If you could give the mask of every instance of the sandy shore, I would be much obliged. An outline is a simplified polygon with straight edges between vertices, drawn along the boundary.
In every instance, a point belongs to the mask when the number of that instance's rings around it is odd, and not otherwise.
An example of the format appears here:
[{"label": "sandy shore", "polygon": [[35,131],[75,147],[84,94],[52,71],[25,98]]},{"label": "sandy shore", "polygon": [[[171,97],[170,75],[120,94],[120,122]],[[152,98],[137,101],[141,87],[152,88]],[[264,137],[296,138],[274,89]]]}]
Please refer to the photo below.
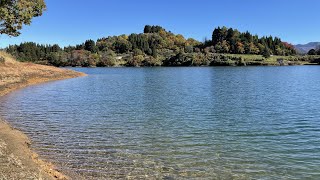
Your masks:
[{"label": "sandy shore", "polygon": [[[52,164],[45,162],[38,158],[38,156],[30,150],[31,141],[25,134],[13,128],[3,120],[0,119],[0,180],[23,179],[70,179],[70,178],[57,171]],[[3,52],[0,52],[0,57],[5,57],[5,62],[0,62],[0,97],[15,90],[31,85],[55,80],[59,80],[84,76],[85,74],[74,71],[39,65],[37,65],[30,63],[21,63],[16,61],[9,55]]]}]

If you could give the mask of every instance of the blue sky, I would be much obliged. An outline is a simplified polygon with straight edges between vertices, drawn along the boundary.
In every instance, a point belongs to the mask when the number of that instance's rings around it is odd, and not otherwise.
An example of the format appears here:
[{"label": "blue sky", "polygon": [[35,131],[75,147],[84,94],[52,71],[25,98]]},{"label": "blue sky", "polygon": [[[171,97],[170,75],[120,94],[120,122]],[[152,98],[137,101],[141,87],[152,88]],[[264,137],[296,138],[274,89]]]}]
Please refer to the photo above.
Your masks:
[{"label": "blue sky", "polygon": [[89,0],[46,0],[47,6],[47,10],[43,16],[34,19],[31,26],[25,26],[20,37],[9,37],[5,35],[0,35],[0,47],[5,47],[9,45],[27,41],[31,41],[44,44],[52,44],[56,43],[62,46],[79,44],[88,39],[96,39],[113,35],[139,33],[143,31],[144,25],[148,24],[153,25],[160,25],[173,32],[181,34],[188,38],[191,37],[201,41],[206,37],[210,38],[214,28],[218,26],[224,26],[236,28],[242,31],[248,30],[254,34],[280,36],[282,40],[290,42],[294,44],[301,43],[306,43],[312,41],[320,41],[320,24],[317,20],[319,15],[320,1],[316,0],[208,0]]}]

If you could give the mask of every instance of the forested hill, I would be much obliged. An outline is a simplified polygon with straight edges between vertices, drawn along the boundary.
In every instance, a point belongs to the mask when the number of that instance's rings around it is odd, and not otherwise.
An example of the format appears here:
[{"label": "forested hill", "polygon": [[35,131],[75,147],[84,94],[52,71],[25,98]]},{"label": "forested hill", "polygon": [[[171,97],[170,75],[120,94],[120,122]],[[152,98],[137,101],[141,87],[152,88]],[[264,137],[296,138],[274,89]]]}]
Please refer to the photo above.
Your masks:
[{"label": "forested hill", "polygon": [[[263,55],[266,59],[272,55],[276,55],[287,56],[296,54],[294,47],[288,43],[282,42],[280,38],[270,36],[268,37],[259,37],[248,32],[240,32],[235,29],[223,27],[214,29],[212,35],[212,39],[205,42],[200,42],[191,38],[187,39],[179,34],[174,34],[159,26],[152,26],[146,25],[143,33],[126,35],[114,36],[99,39],[96,41],[88,40],[82,44],[62,48],[57,45],[40,45],[32,42],[28,42],[17,45],[9,46],[6,51],[15,56],[21,61],[29,61],[58,66],[84,66],[82,67],[94,66],[172,66],[209,65],[222,58],[217,58],[217,54],[242,54]],[[239,59],[230,59],[234,61]]]},{"label": "forested hill", "polygon": [[213,31],[212,40],[208,43],[213,46],[215,51],[221,53],[244,54],[262,54],[266,51],[274,55],[291,55],[296,54],[296,52],[293,45],[285,42],[282,42],[280,38],[276,37],[273,38],[272,36],[259,38],[257,35],[252,35],[249,31],[242,33],[235,29],[223,27],[223,28],[218,27]]}]

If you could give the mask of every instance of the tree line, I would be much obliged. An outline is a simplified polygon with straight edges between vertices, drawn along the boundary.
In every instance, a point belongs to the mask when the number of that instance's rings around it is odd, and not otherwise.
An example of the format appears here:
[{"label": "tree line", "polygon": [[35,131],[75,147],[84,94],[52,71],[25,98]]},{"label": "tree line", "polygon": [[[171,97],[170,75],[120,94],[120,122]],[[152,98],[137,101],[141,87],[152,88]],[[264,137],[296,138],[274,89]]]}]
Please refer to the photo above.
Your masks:
[{"label": "tree line", "polygon": [[269,37],[264,36],[259,39],[258,35],[253,35],[247,31],[242,33],[236,29],[223,27],[222,28],[218,27],[213,32],[211,41],[206,43],[211,45],[214,50],[219,53],[243,54],[258,54],[268,56],[268,54],[283,56],[294,55],[296,54],[296,50],[290,43],[282,42],[280,38],[276,37],[269,36]]},{"label": "tree line", "polygon": [[146,25],[142,33],[138,34],[134,33],[129,35],[112,36],[101,38],[96,41],[92,40],[88,40],[83,43],[74,46],[60,47],[57,44],[53,45],[42,45],[31,42],[22,43],[18,45],[9,46],[6,50],[20,61],[28,61],[35,62],[57,66],[81,66],[85,67],[92,66],[151,66],[179,65],[187,59],[189,63],[183,63],[181,64],[204,65],[211,64],[211,61],[216,61],[212,57],[216,54],[245,54],[262,55],[266,58],[275,55],[287,56],[296,54],[295,48],[288,43],[282,42],[280,38],[270,36],[261,38],[248,32],[242,33],[235,29],[223,27],[214,29],[211,41],[200,42],[192,38],[186,39],[182,35],[173,33],[164,29],[163,27]]}]

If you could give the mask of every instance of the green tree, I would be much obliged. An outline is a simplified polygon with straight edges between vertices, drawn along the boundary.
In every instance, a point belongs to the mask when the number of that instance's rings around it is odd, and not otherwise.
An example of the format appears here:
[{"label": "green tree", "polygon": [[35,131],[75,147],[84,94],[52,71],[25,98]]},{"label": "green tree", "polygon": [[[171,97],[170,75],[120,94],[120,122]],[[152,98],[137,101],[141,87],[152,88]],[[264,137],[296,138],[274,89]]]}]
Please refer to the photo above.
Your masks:
[{"label": "green tree", "polygon": [[52,47],[52,52],[57,52],[63,50],[58,46],[60,45],[54,44]]},{"label": "green tree", "polygon": [[230,49],[230,47],[227,41],[225,40],[221,42],[223,43],[221,44],[222,46],[223,53],[229,53]]},{"label": "green tree", "polygon": [[165,30],[160,26],[154,26],[146,25],[144,29],[144,33],[158,33],[162,30]]},{"label": "green tree", "polygon": [[318,52],[314,49],[311,49],[308,53],[308,55],[316,55],[317,53]]},{"label": "green tree", "polygon": [[147,34],[131,34],[128,38],[128,40],[131,44],[132,45],[132,49],[135,49],[136,48],[141,50],[146,53],[150,54],[150,51],[152,54],[149,44],[149,39]]},{"label": "green tree", "polygon": [[287,43],[281,41],[281,39],[276,37],[274,39],[272,36],[259,38],[257,35],[253,35],[248,31],[241,33],[236,29],[229,28],[223,27],[221,28],[219,27],[213,30],[212,36],[212,40],[210,44],[206,43],[202,44],[202,50],[210,46],[214,46],[216,51],[222,53],[256,54],[263,54],[265,48],[268,48],[270,54],[276,54],[293,55],[297,53],[294,48],[291,44]]},{"label": "green tree", "polygon": [[68,64],[67,59],[67,55],[69,55],[65,52],[53,52],[48,55],[48,63],[54,66],[60,67],[61,66],[67,66]]},{"label": "green tree", "polygon": [[152,49],[152,56],[155,58],[157,58],[158,54],[157,48],[154,46]]},{"label": "green tree", "polygon": [[115,52],[111,51],[113,50],[109,50],[107,51],[102,53],[101,56],[100,61],[98,61],[97,66],[99,67],[114,66],[116,63],[116,56]]},{"label": "green tree", "polygon": [[248,54],[259,54],[260,51],[258,47],[255,46],[253,42],[249,42],[251,43],[246,43],[245,46],[245,53]]},{"label": "green tree", "polygon": [[119,39],[113,44],[114,50],[118,53],[125,53],[132,49],[132,46],[130,42],[124,39],[121,38]]},{"label": "green tree", "polygon": [[278,55],[282,56],[286,54],[285,53],[283,49],[278,45],[276,47],[275,54]]},{"label": "green tree", "polygon": [[97,52],[97,48],[95,42],[96,41],[91,40],[87,40],[84,45],[84,49],[93,53]]},{"label": "green tree", "polygon": [[262,54],[264,58],[270,58],[271,56],[270,50],[267,48],[265,48]]},{"label": "green tree", "polygon": [[194,49],[194,47],[190,45],[185,47],[185,52],[188,53],[193,53]]},{"label": "green tree", "polygon": [[107,51],[109,47],[108,46],[107,39],[98,39],[97,44],[96,42],[96,46],[97,46],[99,51]]},{"label": "green tree", "polygon": [[132,58],[127,62],[127,66],[139,67],[144,59],[144,56],[142,55],[136,55],[138,56],[133,56],[133,58]]},{"label": "green tree", "polygon": [[228,29],[226,27],[222,27],[222,28],[219,27],[217,28],[213,31],[212,38],[212,42],[214,46],[218,44],[219,42],[222,43],[222,41],[226,40],[228,35]]},{"label": "green tree", "polygon": [[144,54],[141,50],[136,48],[137,49],[133,49],[133,56],[144,55]]},{"label": "green tree", "polygon": [[10,36],[16,36],[20,35],[19,29],[20,31],[24,25],[30,25],[33,17],[36,17],[41,16],[46,7],[44,0],[1,0],[0,3],[0,34],[6,34]]},{"label": "green tree", "polygon": [[150,25],[146,25],[144,29],[144,33],[150,33],[152,28]]}]

